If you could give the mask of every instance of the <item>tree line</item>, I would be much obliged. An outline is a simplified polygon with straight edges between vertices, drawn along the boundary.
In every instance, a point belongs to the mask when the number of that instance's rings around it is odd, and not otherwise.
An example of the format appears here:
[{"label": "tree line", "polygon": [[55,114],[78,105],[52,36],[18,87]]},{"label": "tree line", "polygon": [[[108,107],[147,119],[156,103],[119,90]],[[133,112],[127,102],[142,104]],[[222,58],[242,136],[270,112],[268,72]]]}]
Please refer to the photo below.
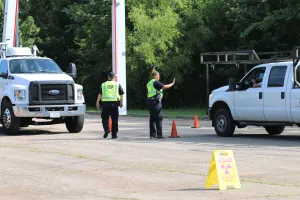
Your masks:
[{"label": "tree line", "polygon": [[[126,0],[126,38],[127,84],[128,106],[132,108],[145,108],[146,92],[146,85],[150,78],[150,72],[154,68],[161,73],[162,82],[169,83],[175,76],[177,81],[176,86],[165,94],[165,108],[206,106],[207,101],[205,85],[205,66],[200,65],[200,53],[205,52],[235,50],[255,50],[259,52],[267,51],[292,50],[294,46],[300,45],[300,0],[150,0]],[[94,105],[100,84],[106,80],[106,74],[112,69],[111,20],[111,0],[21,0],[19,5],[20,11],[19,21],[20,29],[20,45],[27,46],[37,45],[42,56],[46,56],[55,60],[63,70],[67,70],[68,64],[73,61],[78,66],[78,77],[76,81],[84,86],[84,94],[88,105]],[[229,76],[240,78],[243,74],[243,69],[230,66],[222,66],[210,71],[210,90],[228,83]],[[4,11],[4,1],[1,0],[0,10]],[[3,22],[3,16],[0,16],[1,27]]]}]

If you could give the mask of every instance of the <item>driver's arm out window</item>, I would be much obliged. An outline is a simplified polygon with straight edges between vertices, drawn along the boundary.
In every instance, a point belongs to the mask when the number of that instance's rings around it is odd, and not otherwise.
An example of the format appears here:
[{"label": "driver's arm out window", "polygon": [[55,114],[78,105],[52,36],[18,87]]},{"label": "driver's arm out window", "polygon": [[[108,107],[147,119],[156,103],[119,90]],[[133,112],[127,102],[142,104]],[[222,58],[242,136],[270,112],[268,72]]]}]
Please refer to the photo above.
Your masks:
[{"label": "driver's arm out window", "polygon": [[250,71],[250,73],[244,80],[244,82],[250,82],[252,79],[257,80],[259,78],[261,79],[260,86],[262,86],[263,79],[265,72],[266,68],[265,67],[262,67],[254,69],[251,73]]}]

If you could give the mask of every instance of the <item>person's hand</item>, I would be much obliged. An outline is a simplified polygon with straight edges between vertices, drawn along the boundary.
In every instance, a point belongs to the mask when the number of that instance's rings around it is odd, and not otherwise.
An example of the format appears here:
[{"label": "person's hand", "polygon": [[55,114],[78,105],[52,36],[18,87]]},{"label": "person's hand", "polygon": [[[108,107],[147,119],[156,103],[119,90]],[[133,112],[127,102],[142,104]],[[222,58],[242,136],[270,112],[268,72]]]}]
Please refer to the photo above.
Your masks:
[{"label": "person's hand", "polygon": [[120,108],[124,107],[123,106],[123,102],[120,102]]},{"label": "person's hand", "polygon": [[175,84],[176,78],[174,78],[172,83]]},{"label": "person's hand", "polygon": [[96,102],[96,105],[97,109],[100,109],[100,105],[99,102]]},{"label": "person's hand", "polygon": [[259,83],[262,82],[262,79],[258,77],[255,81],[257,82],[255,83]]}]

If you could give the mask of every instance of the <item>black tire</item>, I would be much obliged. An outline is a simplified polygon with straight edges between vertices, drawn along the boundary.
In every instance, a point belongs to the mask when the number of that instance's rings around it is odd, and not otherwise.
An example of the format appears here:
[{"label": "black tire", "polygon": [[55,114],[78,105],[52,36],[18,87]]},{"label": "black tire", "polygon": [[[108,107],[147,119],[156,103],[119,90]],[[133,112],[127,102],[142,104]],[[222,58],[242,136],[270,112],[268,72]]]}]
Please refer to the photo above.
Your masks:
[{"label": "black tire", "polygon": [[285,127],[286,126],[271,126],[269,127],[265,127],[265,130],[271,135],[278,135],[282,133],[284,131]]},{"label": "black tire", "polygon": [[7,101],[4,101],[2,107],[2,113],[1,111],[2,120],[1,120],[3,127],[4,131],[9,135],[16,135],[19,133],[20,123],[20,118],[16,117],[14,114],[11,102]]},{"label": "black tire", "polygon": [[229,110],[225,108],[221,108],[215,112],[214,119],[214,127],[216,132],[218,136],[223,137],[230,137],[233,135],[236,126],[231,114]]},{"label": "black tire", "polygon": [[65,122],[67,130],[71,133],[77,133],[81,132],[82,128],[83,130],[84,120],[84,115],[80,115],[82,116],[67,117],[65,118]]}]

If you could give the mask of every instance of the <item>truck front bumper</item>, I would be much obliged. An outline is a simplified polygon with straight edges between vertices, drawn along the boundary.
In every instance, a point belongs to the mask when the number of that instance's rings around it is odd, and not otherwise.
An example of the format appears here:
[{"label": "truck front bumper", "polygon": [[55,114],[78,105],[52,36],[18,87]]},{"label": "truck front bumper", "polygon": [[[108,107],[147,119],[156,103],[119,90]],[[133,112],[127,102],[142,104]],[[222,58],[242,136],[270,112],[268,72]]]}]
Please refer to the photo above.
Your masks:
[{"label": "truck front bumper", "polygon": [[13,110],[16,117],[22,117],[41,118],[55,118],[73,116],[77,116],[84,115],[86,111],[86,105],[84,104],[74,104],[72,105],[41,105],[37,106],[21,105],[17,105],[13,106]]}]

